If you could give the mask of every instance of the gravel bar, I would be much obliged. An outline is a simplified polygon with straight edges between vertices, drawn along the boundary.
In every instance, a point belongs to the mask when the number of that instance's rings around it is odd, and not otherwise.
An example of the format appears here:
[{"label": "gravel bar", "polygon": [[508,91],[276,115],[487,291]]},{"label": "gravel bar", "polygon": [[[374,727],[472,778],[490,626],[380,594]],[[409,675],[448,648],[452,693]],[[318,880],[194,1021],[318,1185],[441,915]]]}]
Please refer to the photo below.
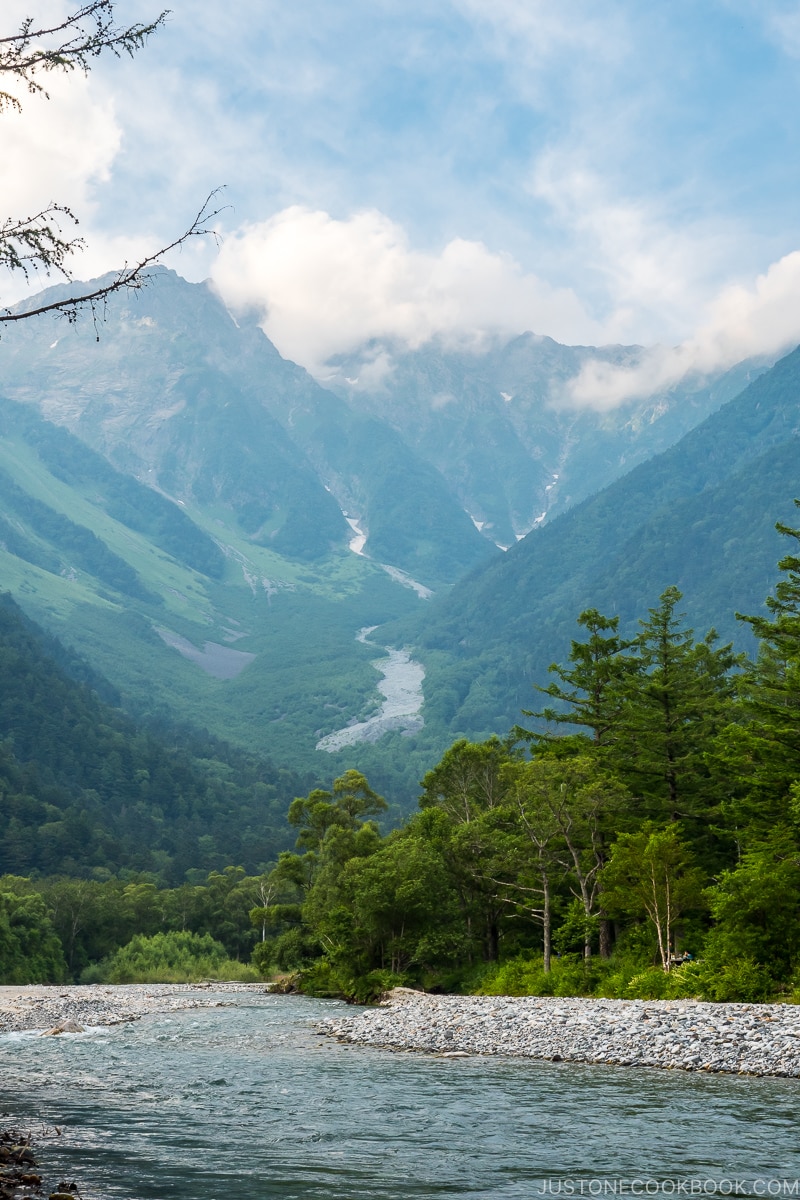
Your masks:
[{"label": "gravel bar", "polygon": [[0,987],[0,1033],[55,1029],[66,1022],[73,1022],[82,1027],[106,1026],[133,1021],[150,1014],[168,1013],[178,1010],[214,1007],[235,1003],[235,999],[219,1000],[219,993],[259,992],[263,994],[267,989],[264,984],[214,983],[206,984],[88,985]]},{"label": "gravel bar", "polygon": [[398,988],[389,993],[381,1006],[330,1018],[318,1024],[318,1031],[345,1043],[401,1051],[414,1051],[454,1058],[476,1055],[505,1055],[557,1062],[575,1062],[800,1078],[800,1006],[760,1004],[712,1004],[689,1000],[655,1001],[541,997],[485,997],[439,996]]}]

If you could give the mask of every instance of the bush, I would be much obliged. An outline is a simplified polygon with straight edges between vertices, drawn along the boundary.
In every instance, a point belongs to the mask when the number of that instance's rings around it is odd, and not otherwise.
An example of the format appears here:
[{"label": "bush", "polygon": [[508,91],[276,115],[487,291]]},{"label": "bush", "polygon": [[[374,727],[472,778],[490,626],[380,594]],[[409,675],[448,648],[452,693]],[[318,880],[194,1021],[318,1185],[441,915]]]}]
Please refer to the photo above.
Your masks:
[{"label": "bush", "polygon": [[24,984],[61,982],[66,978],[67,970],[60,941],[47,914],[44,902],[38,894],[21,895],[10,892],[0,892],[0,984]]},{"label": "bush", "polygon": [[752,959],[743,957],[723,962],[710,960],[698,963],[699,998],[712,1001],[727,1002],[763,1003],[774,999],[777,984],[766,967]]},{"label": "bush", "polygon": [[523,996],[521,995],[582,996],[597,994],[610,973],[610,963],[594,957],[587,962],[579,954],[569,954],[552,960],[550,972],[545,974],[541,957],[531,960],[519,957],[500,964],[486,975],[476,994]]},{"label": "bush", "polygon": [[381,968],[355,978],[344,969],[333,964],[328,959],[319,959],[311,967],[299,973],[298,990],[304,994],[318,997],[343,999],[350,1003],[363,1005],[375,1003],[388,991],[395,987],[408,985],[408,977]]},{"label": "bush", "polygon": [[208,934],[200,935],[194,933],[173,931],[148,937],[141,935],[136,936],[101,965],[100,972],[102,981],[117,983],[195,982],[204,979],[231,980],[254,983],[259,977],[254,967],[229,959],[225,948]]}]

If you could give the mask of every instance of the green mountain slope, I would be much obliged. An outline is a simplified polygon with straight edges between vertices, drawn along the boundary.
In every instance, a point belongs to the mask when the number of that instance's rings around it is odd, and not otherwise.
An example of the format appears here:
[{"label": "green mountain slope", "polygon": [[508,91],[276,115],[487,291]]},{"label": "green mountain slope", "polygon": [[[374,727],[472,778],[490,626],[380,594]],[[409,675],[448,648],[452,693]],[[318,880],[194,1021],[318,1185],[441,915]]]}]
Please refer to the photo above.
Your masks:
[{"label": "green mountain slope", "polygon": [[42,420],[33,408],[0,399],[0,579],[31,615],[88,658],[125,695],[127,703],[142,714],[169,714],[303,769],[328,770],[329,757],[314,750],[318,739],[375,708],[379,675],[370,664],[377,653],[355,639],[360,627],[380,625],[422,603],[410,588],[399,586],[377,565],[344,549],[312,563],[294,562],[248,538],[223,504],[190,510],[120,472],[67,431]]},{"label": "green mountain slope", "polygon": [[107,876],[120,870],[150,873],[161,881],[180,884],[188,870],[221,868],[234,861],[254,869],[273,858],[292,841],[284,819],[287,803],[307,781],[210,738],[168,727],[160,737],[101,700],[92,684],[101,683],[86,665],[31,623],[7,594],[0,594],[0,872]]},{"label": "green mountain slope", "polygon": [[[159,270],[148,289],[110,301],[98,342],[93,329],[79,323],[54,337],[51,321],[24,323],[10,331],[0,346],[0,391],[31,405],[57,424],[64,425],[121,469],[185,504],[206,509],[217,506],[246,539],[296,561],[319,562],[332,550],[345,548],[352,533],[342,512],[359,522],[367,538],[367,554],[439,587],[490,557],[494,550],[478,533],[438,471],[420,459],[389,424],[365,417],[316,383],[303,369],[283,359],[254,322],[236,323],[208,286],[190,284],[171,272]],[[386,463],[393,467],[391,488],[385,487]]]},{"label": "green mountain slope", "polygon": [[785,358],[676,445],[520,542],[501,561],[464,579],[450,595],[431,605],[422,624],[402,630],[417,643],[428,667],[425,711],[455,734],[503,730],[519,719],[519,709],[534,704],[533,683],[546,681],[549,662],[566,659],[578,612],[590,606],[621,616],[623,628],[631,630],[667,585],[676,584],[684,593],[684,610],[699,631],[714,625],[723,637],[747,647],[749,633],[735,620],[734,611],[759,611],[773,580],[781,542],[773,527],[776,520],[795,521],[794,499],[800,492],[800,349]]}]

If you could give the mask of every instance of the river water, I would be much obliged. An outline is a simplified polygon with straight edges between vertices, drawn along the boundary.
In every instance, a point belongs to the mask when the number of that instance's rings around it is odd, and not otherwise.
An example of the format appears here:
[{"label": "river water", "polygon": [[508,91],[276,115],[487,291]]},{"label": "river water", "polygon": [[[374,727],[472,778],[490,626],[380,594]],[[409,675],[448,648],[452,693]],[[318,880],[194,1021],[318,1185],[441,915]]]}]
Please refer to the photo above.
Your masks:
[{"label": "river water", "polygon": [[698,1182],[720,1194],[789,1195],[800,1170],[800,1090],[798,1082],[488,1058],[444,1059],[348,1047],[314,1034],[314,1021],[328,1014],[336,1003],[249,993],[238,996],[233,1006],[187,1011],[67,1037],[43,1038],[29,1034],[0,1036],[0,1107],[4,1124],[59,1126],[61,1137],[45,1134],[37,1140],[49,1171],[80,1182],[84,1197],[136,1200],[348,1200],[459,1197],[510,1200],[559,1195],[638,1194],[674,1195],[701,1194]]}]

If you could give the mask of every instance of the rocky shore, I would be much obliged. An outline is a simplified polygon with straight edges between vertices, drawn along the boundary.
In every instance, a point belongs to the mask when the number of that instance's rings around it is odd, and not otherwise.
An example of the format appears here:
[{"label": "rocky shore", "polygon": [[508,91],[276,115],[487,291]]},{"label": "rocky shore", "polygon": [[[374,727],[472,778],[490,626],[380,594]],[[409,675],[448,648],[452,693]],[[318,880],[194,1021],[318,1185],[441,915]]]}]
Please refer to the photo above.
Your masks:
[{"label": "rocky shore", "polygon": [[693,1001],[632,1001],[542,997],[476,997],[438,996],[395,988],[380,1007],[332,1017],[319,1024],[319,1031],[346,1043],[402,1051],[414,1051],[454,1058],[476,1055],[505,1055],[557,1062],[579,1062],[768,1076],[800,1077],[800,1005],[712,1004]]},{"label": "rocky shore", "polygon": [[233,1004],[235,1000],[220,999],[220,994],[254,991],[262,993],[266,990],[263,984],[215,983],[206,984],[90,985],[0,987],[0,1033],[40,1030],[44,1032],[76,1032],[85,1028],[118,1024],[136,1020],[149,1014]]}]

